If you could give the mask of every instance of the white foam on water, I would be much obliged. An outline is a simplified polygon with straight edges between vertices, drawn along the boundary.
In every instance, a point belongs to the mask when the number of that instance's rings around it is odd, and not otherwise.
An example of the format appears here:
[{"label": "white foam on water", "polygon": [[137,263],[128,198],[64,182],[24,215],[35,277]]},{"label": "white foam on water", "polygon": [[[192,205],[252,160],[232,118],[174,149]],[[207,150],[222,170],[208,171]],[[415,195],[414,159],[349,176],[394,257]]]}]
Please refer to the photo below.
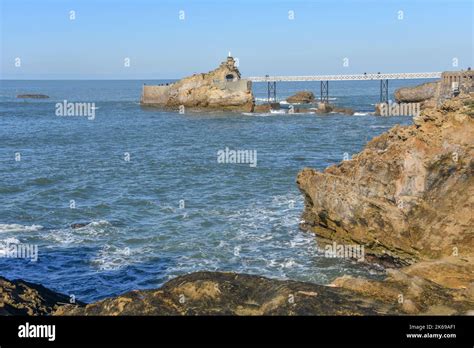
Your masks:
[{"label": "white foam on water", "polygon": [[288,259],[281,263],[281,266],[284,268],[291,268],[295,266],[296,264],[295,260],[293,258],[289,258],[291,259]]},{"label": "white foam on water", "polygon": [[118,270],[131,264],[132,264],[132,260],[136,258],[133,254],[137,254],[137,251],[133,251],[128,247],[121,248],[111,245],[107,244],[101,249],[91,263],[95,268],[101,271],[105,271]]},{"label": "white foam on water", "polygon": [[[268,100],[268,98],[266,97],[257,97],[256,96],[255,101],[262,101],[267,102]],[[274,102],[274,99],[272,98],[270,98],[270,102]],[[276,101],[277,103],[279,99],[277,97]]]},{"label": "white foam on water", "polygon": [[46,232],[41,234],[40,238],[55,245],[61,245],[65,246],[70,245],[78,245],[82,244],[87,240],[94,240],[102,237],[114,231],[111,223],[106,220],[100,220],[96,221],[93,221],[82,227],[73,229],[72,227],[61,229],[49,230]]},{"label": "white foam on water", "polygon": [[243,113],[241,114],[247,116],[260,117],[264,117],[273,116],[273,114],[271,113]]},{"label": "white foam on water", "polygon": [[19,232],[32,232],[37,231],[43,229],[43,226],[39,225],[30,225],[10,224],[0,224],[0,233]]},{"label": "white foam on water", "polygon": [[101,227],[112,226],[112,225],[109,221],[105,220],[100,220],[96,221],[93,221],[88,224],[85,226],[83,227]]}]

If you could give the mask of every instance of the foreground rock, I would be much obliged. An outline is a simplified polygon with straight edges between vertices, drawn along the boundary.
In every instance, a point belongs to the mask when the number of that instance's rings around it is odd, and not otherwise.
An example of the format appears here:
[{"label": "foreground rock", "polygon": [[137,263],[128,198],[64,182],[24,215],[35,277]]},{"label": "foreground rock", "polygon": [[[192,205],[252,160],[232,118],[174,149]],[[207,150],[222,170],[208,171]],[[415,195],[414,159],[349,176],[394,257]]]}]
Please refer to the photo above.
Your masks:
[{"label": "foreground rock", "polygon": [[60,306],[69,303],[70,299],[68,296],[49,290],[43,286],[19,280],[10,281],[0,276],[0,315],[46,315],[51,313]]},{"label": "foreground rock", "polygon": [[323,173],[308,168],[299,173],[297,182],[306,199],[302,228],[316,233],[322,245],[334,240],[341,245],[364,245],[366,261],[374,261],[388,266],[405,267],[387,270],[388,276],[382,281],[344,276],[333,281],[334,286],[347,289],[383,302],[389,302],[397,298],[403,312],[411,314],[474,314],[474,235],[473,231],[474,181],[474,96],[461,93],[459,97],[446,101],[437,109],[430,108],[423,111],[420,116],[414,118],[414,125],[405,127],[397,126],[368,143],[365,149],[350,160],[328,168]]},{"label": "foreground rock", "polygon": [[419,117],[414,119],[415,125],[404,127],[397,126],[368,143],[365,149],[350,160],[330,167],[323,172],[307,168],[298,174],[297,182],[306,199],[302,227],[315,233],[322,238],[351,244],[355,243],[364,245],[367,256],[399,265],[406,265],[422,259],[433,259],[451,255],[455,251],[461,255],[470,255],[474,253],[473,219],[472,214],[474,191],[474,147],[474,120],[469,114],[469,100],[456,99],[447,102],[438,110],[426,109]]},{"label": "foreground rock", "polygon": [[168,282],[160,289],[135,291],[87,305],[80,303],[75,305],[63,304],[68,302],[68,297],[48,290],[41,286],[21,281],[11,282],[2,278],[0,285],[1,294],[0,315],[183,315],[370,315],[392,313],[401,313],[398,305],[393,301],[387,304],[382,302],[349,290],[301,282],[276,280],[252,275],[212,272],[198,272],[176,278]]},{"label": "foreground rock", "polygon": [[206,272],[198,272],[176,278],[166,283],[162,288],[155,290],[133,291],[120,296],[108,299],[82,307],[67,305],[56,310],[55,315],[372,315],[398,311],[396,303],[386,304],[358,294],[354,297],[352,291],[302,282],[274,280],[258,276],[232,273]]},{"label": "foreground rock", "polygon": [[243,80],[233,58],[229,57],[218,68],[208,73],[196,74],[185,78],[175,83],[156,86],[144,86],[141,99],[141,104],[145,106],[156,106],[175,109],[186,108],[193,110],[206,110],[211,109],[249,112],[253,111],[254,105],[254,97],[252,93],[251,82],[247,80]]},{"label": "foreground rock", "polygon": [[[472,262],[458,258],[450,263],[436,262],[421,264],[402,270],[389,270],[387,279],[379,281],[344,276],[337,279],[329,286],[286,280],[276,280],[253,275],[215,272],[198,272],[175,278],[158,289],[133,291],[114,297],[86,305],[79,302],[75,305],[67,304],[68,297],[48,290],[42,286],[20,281],[11,282],[5,279],[0,282],[0,315],[48,315],[65,316],[102,315],[107,316],[132,315],[374,315],[397,314],[470,314],[474,304],[473,298],[472,274],[465,273],[460,277],[453,277],[449,274],[460,274],[456,268],[464,269],[462,262]],[[450,287],[443,287],[447,279]],[[446,268],[446,263],[452,266]]]},{"label": "foreground rock", "polygon": [[387,269],[388,277],[382,281],[378,281],[344,276],[337,279],[333,282],[334,286],[341,287],[382,302],[389,302],[396,301],[399,305],[402,312],[408,314],[439,315],[474,315],[474,257],[455,257],[451,256],[437,260],[420,262],[411,266],[398,269]]},{"label": "foreground rock", "polygon": [[315,101],[315,97],[313,93],[308,91],[301,91],[287,98],[286,101],[289,103],[298,103],[307,104],[312,103]]}]

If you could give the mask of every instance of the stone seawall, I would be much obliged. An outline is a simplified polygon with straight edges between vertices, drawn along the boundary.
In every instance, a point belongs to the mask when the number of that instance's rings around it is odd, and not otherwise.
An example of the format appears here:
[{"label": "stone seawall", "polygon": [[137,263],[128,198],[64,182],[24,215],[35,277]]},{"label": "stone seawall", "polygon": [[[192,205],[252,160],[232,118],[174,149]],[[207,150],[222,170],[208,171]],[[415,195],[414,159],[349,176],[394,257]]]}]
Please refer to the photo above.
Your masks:
[{"label": "stone seawall", "polygon": [[140,101],[142,105],[153,104],[161,104],[166,102],[167,98],[167,93],[169,89],[169,86],[163,86],[149,85],[151,86],[144,85],[142,91],[141,101]]}]

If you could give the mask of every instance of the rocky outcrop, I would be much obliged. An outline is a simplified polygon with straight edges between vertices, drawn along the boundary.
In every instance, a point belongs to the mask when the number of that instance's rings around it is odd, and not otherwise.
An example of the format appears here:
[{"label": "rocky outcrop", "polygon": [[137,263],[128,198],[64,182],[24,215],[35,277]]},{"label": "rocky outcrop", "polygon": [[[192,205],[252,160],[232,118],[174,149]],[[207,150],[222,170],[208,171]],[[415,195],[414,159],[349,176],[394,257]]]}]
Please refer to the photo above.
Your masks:
[{"label": "rocky outcrop", "polygon": [[343,245],[362,244],[365,248],[365,260],[369,262],[375,261],[386,266],[395,267],[387,269],[387,277],[381,281],[345,276],[336,279],[331,285],[349,290],[385,303],[396,301],[402,313],[435,315],[474,314],[474,221],[472,212],[474,207],[474,103],[472,95],[461,94],[458,98],[444,102],[438,109],[427,109],[414,119],[414,125],[405,127],[397,126],[368,143],[364,150],[349,160],[328,168],[323,172],[305,168],[298,176],[297,182],[306,199],[302,228],[316,233],[322,245],[333,240]]},{"label": "rocky outcrop", "polygon": [[[51,313],[59,307],[70,302],[70,297],[47,289],[43,286],[19,280],[10,281],[0,276],[0,315],[47,315]],[[78,305],[82,305],[82,303],[78,301]]]},{"label": "rocky outcrop", "polygon": [[251,82],[246,80],[242,80],[240,73],[232,57],[227,57],[229,58],[216,69],[207,73],[196,74],[185,78],[173,84],[156,86],[144,86],[141,99],[141,104],[145,106],[156,106],[175,109],[181,108],[195,110],[209,109],[252,112],[254,107],[254,98],[251,87]]},{"label": "rocky outcrop", "polygon": [[175,278],[159,289],[152,290],[134,291],[82,307],[69,305],[58,308],[53,315],[372,315],[399,312],[397,304],[393,302],[388,304],[357,293],[344,289],[301,282],[276,280],[253,275],[213,272],[198,272]]},{"label": "rocky outcrop", "polygon": [[451,256],[437,260],[420,262],[411,266],[398,269],[387,269],[388,276],[382,281],[371,280],[346,276],[340,277],[333,281],[332,285],[350,290],[363,296],[367,296],[382,302],[397,302],[401,311],[407,314],[440,315],[474,315],[474,257],[455,257]]},{"label": "rocky outcrop", "polygon": [[407,265],[423,259],[435,259],[455,253],[466,256],[474,253],[474,241],[472,212],[474,200],[474,147],[474,119],[469,116],[469,99],[457,99],[444,103],[439,109],[427,109],[418,117],[414,119],[414,125],[406,127],[397,126],[369,142],[364,150],[350,159],[321,172],[308,168],[299,173],[297,182],[306,199],[302,228],[315,232],[322,239],[333,240],[344,243],[364,245],[367,257],[374,257],[383,262],[398,265]]},{"label": "rocky outcrop", "polygon": [[296,103],[307,104],[312,103],[315,101],[315,97],[313,93],[308,91],[301,91],[287,98],[286,101],[289,103]]},{"label": "rocky outcrop", "polygon": [[[473,262],[459,258],[450,263],[442,262],[423,263],[400,270],[388,270],[388,277],[382,281],[370,280],[345,276],[336,279],[330,286],[287,280],[277,280],[253,275],[216,272],[198,272],[178,277],[168,282],[159,289],[133,291],[86,305],[84,303],[68,304],[66,296],[48,290],[41,286],[21,281],[10,282],[2,278],[0,288],[3,299],[0,308],[0,315],[50,315],[63,316],[172,315],[372,315],[399,314],[470,314],[474,304],[474,288],[472,284],[472,273],[458,271],[466,268],[460,263]],[[16,296],[5,296],[13,290],[17,292]],[[19,291],[14,286],[19,285]]]},{"label": "rocky outcrop", "polygon": [[318,103],[318,108],[314,109],[316,113],[320,114],[337,113],[343,114],[346,115],[354,115],[354,110],[350,108],[340,107],[337,106],[332,104],[326,103]]},{"label": "rocky outcrop", "polygon": [[431,82],[427,83],[412,87],[408,87],[397,89],[394,94],[395,99],[397,103],[410,103],[423,102],[429,99],[434,98],[438,91],[440,87],[440,82]]}]

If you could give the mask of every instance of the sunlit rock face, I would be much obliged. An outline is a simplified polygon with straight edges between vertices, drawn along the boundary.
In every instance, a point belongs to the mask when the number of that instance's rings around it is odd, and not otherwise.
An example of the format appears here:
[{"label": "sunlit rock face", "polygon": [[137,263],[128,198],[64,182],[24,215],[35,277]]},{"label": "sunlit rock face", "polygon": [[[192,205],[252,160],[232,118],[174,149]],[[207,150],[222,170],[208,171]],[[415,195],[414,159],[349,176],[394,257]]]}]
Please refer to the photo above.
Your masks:
[{"label": "sunlit rock face", "polygon": [[145,106],[156,106],[177,109],[185,107],[194,110],[202,110],[211,109],[227,111],[238,111],[249,112],[253,111],[254,105],[254,98],[250,81],[241,78],[241,75],[236,65],[235,61],[232,57],[228,57],[227,60],[214,70],[207,73],[196,74],[185,78],[173,84],[156,86],[144,86],[141,99],[141,104]]},{"label": "sunlit rock face", "polygon": [[465,256],[472,255],[474,251],[473,215],[474,191],[474,147],[474,122],[471,95],[462,95],[458,98],[447,101],[438,108],[430,108],[423,111],[420,116],[414,118],[414,125],[403,127],[397,126],[370,141],[362,152],[339,164],[332,166],[321,172],[307,168],[299,173],[297,182],[306,199],[302,228],[316,233],[322,239],[352,244],[356,243],[364,245],[367,258],[373,257],[379,261],[400,266],[410,264],[420,260],[436,259],[456,253]]}]

